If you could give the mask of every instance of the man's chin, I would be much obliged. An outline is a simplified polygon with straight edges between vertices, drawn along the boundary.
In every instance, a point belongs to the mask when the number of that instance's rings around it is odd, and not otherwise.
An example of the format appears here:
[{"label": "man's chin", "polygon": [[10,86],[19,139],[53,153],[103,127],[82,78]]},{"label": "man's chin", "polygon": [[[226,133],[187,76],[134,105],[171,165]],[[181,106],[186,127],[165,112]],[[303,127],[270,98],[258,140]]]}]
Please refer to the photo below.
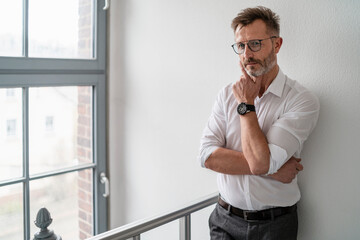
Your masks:
[{"label": "man's chin", "polygon": [[253,69],[250,69],[250,70],[246,68],[246,71],[248,75],[254,77],[258,77],[264,74],[262,69],[257,70]]}]

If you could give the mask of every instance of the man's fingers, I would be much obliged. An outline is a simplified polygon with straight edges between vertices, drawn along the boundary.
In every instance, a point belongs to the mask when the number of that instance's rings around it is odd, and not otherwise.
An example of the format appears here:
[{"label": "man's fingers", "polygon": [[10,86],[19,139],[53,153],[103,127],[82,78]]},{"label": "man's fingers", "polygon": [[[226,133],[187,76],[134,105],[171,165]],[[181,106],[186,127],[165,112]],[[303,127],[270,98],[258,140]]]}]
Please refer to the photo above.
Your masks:
[{"label": "man's fingers", "polygon": [[298,171],[302,171],[303,169],[303,165],[299,164],[296,166],[296,168]]},{"label": "man's fingers", "polygon": [[251,81],[255,82],[255,80],[249,76],[245,69],[244,65],[242,65],[244,64],[240,62],[241,70],[243,74],[243,75],[245,78],[246,79],[253,80]]},{"label": "man's fingers", "polygon": [[298,162],[302,161],[301,160],[301,158],[297,158],[293,156],[290,158],[293,159],[297,161]]},{"label": "man's fingers", "polygon": [[240,62],[240,68],[242,72],[245,77],[248,77],[248,75],[245,70],[244,66],[242,62]]}]

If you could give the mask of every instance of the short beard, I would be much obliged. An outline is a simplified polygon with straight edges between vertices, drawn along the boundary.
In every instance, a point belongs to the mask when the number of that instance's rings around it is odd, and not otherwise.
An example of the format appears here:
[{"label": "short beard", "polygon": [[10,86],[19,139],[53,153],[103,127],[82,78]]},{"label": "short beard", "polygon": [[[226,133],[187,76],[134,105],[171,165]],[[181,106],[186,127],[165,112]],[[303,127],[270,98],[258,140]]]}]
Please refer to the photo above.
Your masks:
[{"label": "short beard", "polygon": [[[244,68],[248,75],[254,77],[258,77],[268,73],[269,71],[275,67],[276,63],[274,50],[272,50],[270,54],[263,61],[257,60],[259,59],[250,58],[243,64]],[[255,62],[261,65],[260,69],[256,70],[249,70],[244,66],[249,62]]]}]

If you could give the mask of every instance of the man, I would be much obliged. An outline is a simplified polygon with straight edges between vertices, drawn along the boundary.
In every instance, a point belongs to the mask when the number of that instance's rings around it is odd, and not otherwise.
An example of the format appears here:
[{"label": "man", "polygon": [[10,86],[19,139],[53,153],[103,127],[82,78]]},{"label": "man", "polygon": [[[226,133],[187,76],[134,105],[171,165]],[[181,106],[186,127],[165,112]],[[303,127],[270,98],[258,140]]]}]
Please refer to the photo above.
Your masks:
[{"label": "man", "polygon": [[239,56],[242,73],[240,80],[223,88],[220,92],[202,136],[199,159],[202,166],[212,170],[218,172],[219,201],[209,220],[211,239],[272,239],[281,240],[296,239],[298,226],[296,202],[301,198],[296,176],[303,168],[299,158],[304,142],[308,137],[316,124],[319,112],[319,103],[317,98],[300,84],[284,75],[277,63],[277,56],[283,41],[280,36],[279,17],[269,9],[264,7],[243,9],[232,22],[235,38],[235,44],[231,46]]}]

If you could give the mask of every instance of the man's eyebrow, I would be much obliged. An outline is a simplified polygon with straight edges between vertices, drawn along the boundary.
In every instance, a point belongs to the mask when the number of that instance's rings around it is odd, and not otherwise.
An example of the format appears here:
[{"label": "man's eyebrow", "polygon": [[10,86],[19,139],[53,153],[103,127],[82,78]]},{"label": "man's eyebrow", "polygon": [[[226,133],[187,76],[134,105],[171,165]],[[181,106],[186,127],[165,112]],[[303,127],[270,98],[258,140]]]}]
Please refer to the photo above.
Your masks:
[{"label": "man's eyebrow", "polygon": [[258,38],[256,39],[252,39],[245,41],[240,41],[236,43],[244,43],[252,41],[257,41],[262,39]]}]

